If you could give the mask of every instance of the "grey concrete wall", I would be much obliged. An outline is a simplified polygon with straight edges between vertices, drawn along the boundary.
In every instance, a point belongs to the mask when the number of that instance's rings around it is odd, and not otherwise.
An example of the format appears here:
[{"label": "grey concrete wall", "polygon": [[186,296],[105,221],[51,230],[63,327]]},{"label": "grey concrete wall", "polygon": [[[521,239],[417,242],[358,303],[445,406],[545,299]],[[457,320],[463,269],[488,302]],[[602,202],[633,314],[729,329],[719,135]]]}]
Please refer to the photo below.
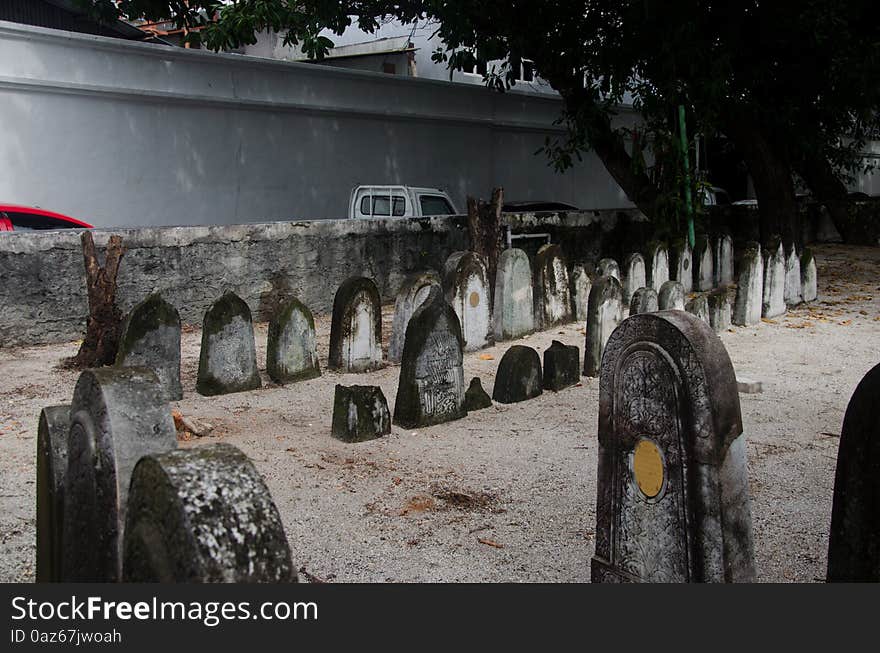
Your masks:
[{"label": "grey concrete wall", "polygon": [[[515,92],[500,94],[478,86],[122,41],[0,22],[0,201],[44,207],[82,219],[98,227],[231,224],[346,217],[351,190],[358,184],[399,184],[446,188],[461,212],[468,194],[486,198],[494,186],[504,186],[508,200],[557,200],[588,208],[632,206],[595,156],[589,153],[582,164],[563,175],[554,173],[544,157],[533,155],[546,137],[561,134],[554,122],[562,108],[559,97]],[[632,123],[635,114],[623,108],[619,120]]]}]

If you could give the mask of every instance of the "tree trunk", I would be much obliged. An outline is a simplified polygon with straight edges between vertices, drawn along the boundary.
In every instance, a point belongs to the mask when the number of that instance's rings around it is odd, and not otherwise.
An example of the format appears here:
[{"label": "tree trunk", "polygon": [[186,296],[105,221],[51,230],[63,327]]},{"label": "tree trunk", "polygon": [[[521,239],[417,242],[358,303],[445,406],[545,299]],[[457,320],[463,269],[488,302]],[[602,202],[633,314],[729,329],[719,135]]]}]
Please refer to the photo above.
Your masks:
[{"label": "tree trunk", "polygon": [[89,312],[86,335],[77,354],[65,362],[66,366],[76,369],[91,368],[114,364],[121,330],[122,315],[116,303],[117,281],[118,270],[124,251],[121,237],[116,235],[111,236],[105,250],[105,266],[99,264],[93,239],[92,231],[83,231],[81,238],[87,282]]},{"label": "tree trunk", "polygon": [[501,217],[503,202],[503,188],[495,188],[492,192],[491,200],[488,204],[472,197],[467,197],[468,225],[468,230],[471,246],[471,250],[481,255],[486,259],[488,271],[491,302],[494,302],[494,289],[498,260],[505,245]]}]

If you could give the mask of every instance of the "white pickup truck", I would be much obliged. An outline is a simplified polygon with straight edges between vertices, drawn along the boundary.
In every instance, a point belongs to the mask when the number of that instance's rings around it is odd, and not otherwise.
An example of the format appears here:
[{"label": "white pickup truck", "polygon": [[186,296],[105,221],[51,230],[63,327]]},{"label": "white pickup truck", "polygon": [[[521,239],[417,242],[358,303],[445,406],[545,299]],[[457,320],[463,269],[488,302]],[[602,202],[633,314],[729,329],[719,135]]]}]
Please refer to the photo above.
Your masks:
[{"label": "white pickup truck", "polygon": [[458,213],[449,195],[440,189],[403,186],[399,185],[362,185],[356,187],[351,194],[349,213],[349,218],[394,217],[413,217],[447,215],[457,215]]}]

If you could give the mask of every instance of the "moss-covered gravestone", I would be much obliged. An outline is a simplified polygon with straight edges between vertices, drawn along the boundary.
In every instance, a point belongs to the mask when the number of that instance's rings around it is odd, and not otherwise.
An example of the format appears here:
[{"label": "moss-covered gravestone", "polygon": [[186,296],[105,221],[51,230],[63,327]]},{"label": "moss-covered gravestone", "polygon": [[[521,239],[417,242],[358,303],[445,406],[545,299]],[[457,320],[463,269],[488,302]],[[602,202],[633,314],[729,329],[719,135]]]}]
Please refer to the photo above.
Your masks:
[{"label": "moss-covered gravestone", "polygon": [[597,263],[596,274],[598,276],[612,276],[622,283],[620,268],[617,261],[611,258],[603,258]]},{"label": "moss-covered gravestone", "polygon": [[556,244],[547,244],[540,248],[535,258],[534,275],[534,299],[536,324],[541,328],[548,328],[554,325],[570,322],[572,318],[571,299],[567,266],[563,252],[560,246]]},{"label": "moss-covered gravestone", "polygon": [[704,234],[696,238],[693,252],[694,274],[694,290],[701,292],[709,291],[714,287],[715,279],[713,252],[709,238]]},{"label": "moss-covered gravestone", "polygon": [[265,482],[252,463],[240,450],[228,444],[220,443],[144,456],[132,472],[125,529],[123,569],[124,580],[128,582],[196,583],[275,583],[296,582],[297,578],[281,519]]},{"label": "moss-covered gravestone", "polygon": [[556,391],[575,385],[580,382],[580,359],[578,347],[566,345],[553,339],[551,346],[544,351],[543,360],[543,388],[547,390]]},{"label": "moss-covered gravestone", "polygon": [[496,374],[492,398],[496,401],[507,404],[527,400],[542,394],[543,383],[540,357],[535,349],[520,345],[514,345],[507,350],[499,364]]},{"label": "moss-covered gravestone", "polygon": [[630,315],[634,315],[649,312],[654,312],[659,310],[658,298],[658,294],[653,288],[647,287],[637,289],[631,298],[630,307]]},{"label": "moss-covered gravestone", "polygon": [[446,300],[453,308],[460,321],[466,351],[475,351],[489,346],[494,336],[492,325],[489,282],[487,266],[483,257],[473,252],[455,252],[446,260],[443,284]]},{"label": "moss-covered gravestone", "polygon": [[719,333],[729,328],[731,321],[731,308],[727,288],[725,287],[709,293],[707,298],[709,318],[709,322],[715,332]]},{"label": "moss-covered gravestone", "polygon": [[784,314],[786,310],[786,305],[784,297],[785,280],[786,276],[785,267],[785,256],[782,241],[777,237],[773,237],[763,251],[764,263],[763,286],[762,317],[771,318]]},{"label": "moss-covered gravestone", "polygon": [[381,388],[374,386],[348,386],[336,385],[335,392],[331,432],[332,436],[346,442],[360,442],[375,439],[391,432],[391,420],[387,403]]},{"label": "moss-covered gravestone", "polygon": [[795,306],[803,303],[802,292],[802,282],[800,264],[800,257],[795,247],[792,246],[787,253],[785,261],[784,299],[786,306]]},{"label": "moss-covered gravestone", "polygon": [[644,258],[640,253],[630,253],[624,260],[622,286],[623,303],[628,306],[632,300],[633,295],[641,288],[646,287],[647,283],[646,268]]},{"label": "moss-covered gravestone", "polygon": [[592,285],[592,280],[582,265],[575,265],[572,269],[570,276],[572,313],[575,321],[580,322],[585,322],[587,318],[587,311],[589,299],[589,295]]},{"label": "moss-covered gravestone", "polygon": [[653,241],[648,244],[646,254],[646,261],[649,265],[647,272],[648,276],[647,285],[654,288],[659,293],[663,284],[670,279],[669,257],[667,248],[664,243],[657,241]]},{"label": "moss-covered gravestone", "polygon": [[671,254],[670,266],[672,279],[682,284],[685,294],[687,294],[693,291],[693,279],[694,275],[693,262],[693,251],[687,239],[685,238],[680,238],[673,243],[670,254]]},{"label": "moss-covered gravestone", "polygon": [[62,578],[61,569],[63,545],[62,534],[63,528],[64,484],[67,467],[67,444],[70,422],[70,405],[44,407],[39,416],[37,441],[36,510],[36,582],[60,582]]},{"label": "moss-covered gravestone", "polygon": [[682,284],[676,281],[671,280],[664,283],[658,294],[658,304],[660,310],[685,310],[685,293]]},{"label": "moss-covered gravestone", "polygon": [[732,364],[720,340],[706,323],[681,310],[636,315],[624,321],[607,342],[599,386],[599,399],[596,545],[591,574],[593,582],[755,582],[755,570],[746,455],[737,384]]},{"label": "moss-covered gravestone", "polygon": [[707,296],[703,294],[699,294],[692,298],[686,305],[685,310],[708,324],[710,323],[709,309]]},{"label": "moss-covered gravestone", "polygon": [[802,284],[802,297],[804,302],[811,302],[816,300],[818,295],[817,290],[817,270],[815,261],[812,252],[809,248],[805,248],[801,256],[800,268]]},{"label": "moss-covered gravestone", "polygon": [[494,333],[496,341],[515,339],[532,332],[535,328],[531,266],[528,256],[523,250],[512,248],[503,251],[499,257],[496,273],[493,318]]},{"label": "moss-covered gravestone", "polygon": [[724,287],[733,283],[734,279],[734,255],[733,242],[731,236],[725,233],[718,235],[715,241],[715,286]]},{"label": "moss-covered gravestone", "polygon": [[363,277],[351,277],[342,283],[335,296],[332,315],[329,354],[329,368],[343,372],[364,372],[382,368],[382,350],[381,346],[382,330],[380,296],[375,283],[370,279]]},{"label": "moss-covered gravestone", "polygon": [[733,324],[740,326],[746,326],[759,323],[762,315],[762,303],[764,283],[763,277],[764,268],[760,245],[756,242],[748,242],[740,259],[739,267],[740,271],[737,281],[737,293],[733,312],[731,320]]},{"label": "moss-covered gravestone", "polygon": [[880,582],[880,420],[878,420],[877,407],[880,402],[880,364],[868,372],[858,385],[848,404],[843,423],[837,458],[828,554],[827,581],[832,582]]},{"label": "moss-covered gravestone", "polygon": [[115,363],[119,367],[146,367],[155,371],[169,401],[176,401],[182,399],[182,391],[180,378],[181,340],[181,321],[177,309],[162,298],[160,294],[154,293],[135,306],[124,320]]},{"label": "moss-covered gravestone", "polygon": [[311,311],[295,297],[282,304],[269,323],[268,331],[266,360],[268,374],[273,381],[280,384],[311,379],[320,376],[320,369],[316,349],[314,320]]},{"label": "moss-covered gravestone", "polygon": [[405,428],[413,428],[432,425],[450,421],[466,416],[463,362],[463,344],[460,326],[455,312],[445,300],[439,287],[433,287],[424,303],[414,313],[407,328],[394,413],[394,423]]},{"label": "moss-covered gravestone", "polygon": [[432,287],[440,287],[440,279],[436,272],[427,271],[408,276],[396,297],[388,355],[390,361],[399,362],[402,357],[407,326],[412,316],[427,298]]},{"label": "moss-covered gravestone", "polygon": [[254,334],[250,309],[245,302],[234,293],[228,292],[212,304],[204,316],[197,384],[197,392],[202,395],[209,396],[252,390],[261,387],[261,381],[257,367]]},{"label": "moss-covered gravestone", "polygon": [[81,374],[75,388],[70,410],[66,479],[64,492],[62,577],[65,582],[116,582],[122,578],[123,533],[132,471],[142,456],[174,450],[177,445],[176,431],[163,390],[154,372],[145,368],[113,368],[86,370]]},{"label": "moss-covered gravestone", "polygon": [[465,394],[465,407],[468,412],[484,409],[492,406],[492,400],[483,388],[479,377],[473,377]]},{"label": "moss-covered gravestone", "polygon": [[588,318],[586,328],[584,367],[583,376],[593,377],[598,376],[605,344],[622,319],[622,293],[620,283],[613,277],[600,277],[593,286],[590,297]]}]

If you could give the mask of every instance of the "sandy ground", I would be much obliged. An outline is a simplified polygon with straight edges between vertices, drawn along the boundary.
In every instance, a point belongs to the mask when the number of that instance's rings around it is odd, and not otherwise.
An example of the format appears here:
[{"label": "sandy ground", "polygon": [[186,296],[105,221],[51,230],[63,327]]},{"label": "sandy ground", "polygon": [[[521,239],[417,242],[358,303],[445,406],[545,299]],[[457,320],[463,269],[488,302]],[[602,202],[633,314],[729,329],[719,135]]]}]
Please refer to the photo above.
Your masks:
[{"label": "sandy ground", "polygon": [[[409,432],[394,426],[391,435],[371,442],[348,445],[329,437],[334,384],[376,384],[381,386],[393,411],[399,367],[391,365],[376,373],[343,375],[325,371],[321,378],[284,387],[271,384],[264,373],[262,390],[208,399],[194,393],[200,338],[199,329],[186,329],[183,338],[183,400],[174,405],[184,414],[215,425],[211,436],[181,442],[182,447],[222,441],[241,447],[264,475],[282,516],[296,566],[306,571],[301,577],[335,582],[470,581],[588,582],[595,526],[598,379],[584,379],[582,385],[515,405],[496,405],[455,422]],[[858,381],[880,358],[880,249],[824,246],[817,248],[820,300],[774,321],[721,334],[739,376],[763,381],[763,394],[740,395],[748,445],[750,487],[759,580],[810,582],[824,579],[837,447],[845,407]],[[59,360],[76,352],[77,343],[0,350],[0,375],[6,388],[0,400],[0,581],[33,581],[35,558],[35,453],[37,417],[42,406],[70,402],[77,373],[55,369]],[[555,339],[584,348],[582,325],[573,324],[464,356],[466,380],[478,375],[491,395],[496,367],[507,347],[520,342],[542,351]],[[326,371],[330,319],[317,317],[319,357]],[[256,327],[259,365],[264,369],[266,324]],[[391,306],[385,309],[384,334],[390,333]]]}]

